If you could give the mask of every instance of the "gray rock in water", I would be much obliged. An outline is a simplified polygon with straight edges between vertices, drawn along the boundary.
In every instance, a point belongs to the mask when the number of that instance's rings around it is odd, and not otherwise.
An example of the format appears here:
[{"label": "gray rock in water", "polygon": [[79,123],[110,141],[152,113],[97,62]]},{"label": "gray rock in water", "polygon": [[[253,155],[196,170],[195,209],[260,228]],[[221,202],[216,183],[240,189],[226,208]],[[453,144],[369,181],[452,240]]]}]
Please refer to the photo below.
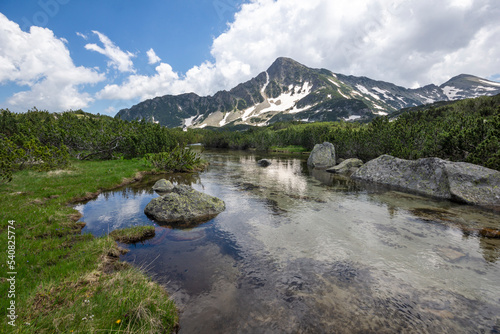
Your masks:
[{"label": "gray rock in water", "polygon": [[271,161],[270,161],[266,159],[262,159],[257,162],[260,166],[265,167],[269,166],[270,164],[271,166]]},{"label": "gray rock in water", "polygon": [[165,179],[159,179],[155,184],[152,189],[155,191],[160,192],[170,192],[174,190],[174,185],[169,181]]},{"label": "gray rock in water", "polygon": [[343,161],[336,166],[327,169],[326,171],[331,173],[342,174],[347,174],[352,172],[363,165],[363,161],[359,159],[355,158],[351,158],[353,159],[348,159]]},{"label": "gray rock in water", "polygon": [[307,164],[315,168],[325,169],[336,165],[335,152],[334,145],[328,142],[324,142],[323,144],[316,144],[313,149],[308,159]]},{"label": "gray rock in water", "polygon": [[213,218],[221,212],[225,210],[225,205],[224,201],[212,196],[200,192],[186,185],[179,185],[174,187],[173,191],[162,196],[151,200],[144,209],[145,214],[159,223],[173,224],[177,227],[192,227],[200,223],[204,222]]},{"label": "gray rock in water", "polygon": [[412,161],[396,158],[388,155],[384,155],[366,163],[353,174],[351,178],[397,187],[401,189],[435,197],[496,209],[500,209],[500,172],[480,166],[463,162],[451,162],[436,158],[426,158]]}]

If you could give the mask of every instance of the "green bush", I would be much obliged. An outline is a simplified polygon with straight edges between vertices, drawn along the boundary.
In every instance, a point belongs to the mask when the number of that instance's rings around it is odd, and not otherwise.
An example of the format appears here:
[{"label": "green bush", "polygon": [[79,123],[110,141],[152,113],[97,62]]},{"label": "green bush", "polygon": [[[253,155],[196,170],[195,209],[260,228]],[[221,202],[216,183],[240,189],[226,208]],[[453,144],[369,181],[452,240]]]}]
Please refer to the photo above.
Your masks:
[{"label": "green bush", "polygon": [[169,152],[154,153],[146,154],[144,157],[145,164],[149,167],[153,167],[159,170],[177,172],[186,172],[195,170],[200,168],[204,165],[202,159],[193,151],[189,148],[184,148],[180,146],[177,146]]},{"label": "green bush", "polygon": [[0,182],[11,182],[13,171],[29,168],[39,171],[45,171],[67,167],[69,163],[69,154],[67,149],[63,144],[60,148],[49,145],[43,145],[35,138],[21,140],[16,136],[12,136],[18,143],[0,134]]}]

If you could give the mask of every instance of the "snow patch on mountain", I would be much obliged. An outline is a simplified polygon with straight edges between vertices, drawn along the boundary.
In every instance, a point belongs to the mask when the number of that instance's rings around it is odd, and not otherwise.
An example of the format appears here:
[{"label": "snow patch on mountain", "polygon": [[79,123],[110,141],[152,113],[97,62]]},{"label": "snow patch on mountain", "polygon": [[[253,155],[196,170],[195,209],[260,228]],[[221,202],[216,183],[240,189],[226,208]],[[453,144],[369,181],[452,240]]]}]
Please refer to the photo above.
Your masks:
[{"label": "snow patch on mountain", "polygon": [[390,94],[390,92],[386,90],[382,89],[378,87],[374,87],[371,89],[383,95],[384,99],[386,99],[394,101],[394,98],[387,94]]},{"label": "snow patch on mountain", "polygon": [[437,101],[428,96],[425,96],[421,94],[417,94],[417,96],[421,98],[425,104],[430,104],[435,102]]},{"label": "snow patch on mountain", "polygon": [[477,92],[482,90],[483,91],[495,91],[499,89],[494,87],[489,87],[479,86],[475,88],[474,91]]},{"label": "snow patch on mountain", "polygon": [[346,96],[346,95],[342,93],[340,89],[338,89],[338,93],[342,96],[347,99],[351,99],[353,97]]},{"label": "snow patch on mountain", "polygon": [[344,118],[345,121],[353,121],[357,119],[359,119],[362,117],[357,115],[356,115],[352,115],[347,118]]},{"label": "snow patch on mountain", "polygon": [[193,123],[193,122],[197,116],[194,116],[184,119],[184,126],[186,127],[190,127]]},{"label": "snow patch on mountain", "polygon": [[500,87],[500,83],[486,80],[479,79],[480,82],[487,84],[491,86],[493,86]]},{"label": "snow patch on mountain", "polygon": [[444,94],[448,97],[449,100],[454,100],[458,98],[457,96],[462,90],[458,88],[450,86],[445,86],[443,89]]},{"label": "snow patch on mountain", "polygon": [[340,85],[338,83],[331,79],[328,79],[330,82],[340,88]]},{"label": "snow patch on mountain", "polygon": [[227,122],[227,120],[230,114],[228,111],[227,114],[226,112],[223,118],[219,123],[219,124],[221,127],[225,125]]},{"label": "snow patch on mountain", "polygon": [[265,97],[265,90],[269,84],[270,80],[270,79],[269,75],[267,71],[265,71],[266,77],[266,82],[264,86],[262,87],[261,91],[260,91],[263,97]]},{"label": "snow patch on mountain", "polygon": [[272,111],[285,111],[289,109],[294,107],[297,102],[305,97],[311,93],[312,88],[312,84],[308,82],[304,82],[303,86],[297,86],[289,85],[289,92],[282,94],[276,98],[268,99],[270,106],[261,110],[257,113],[260,115]]},{"label": "snow patch on mountain", "polygon": [[380,97],[377,95],[369,91],[367,88],[360,84],[357,84],[355,87],[362,93],[366,95],[372,96],[374,98],[378,100],[380,100]]},{"label": "snow patch on mountain", "polygon": [[306,106],[302,108],[297,108],[297,106],[294,106],[293,109],[288,111],[289,114],[293,114],[301,112],[309,109],[315,106],[316,105],[310,105]]}]

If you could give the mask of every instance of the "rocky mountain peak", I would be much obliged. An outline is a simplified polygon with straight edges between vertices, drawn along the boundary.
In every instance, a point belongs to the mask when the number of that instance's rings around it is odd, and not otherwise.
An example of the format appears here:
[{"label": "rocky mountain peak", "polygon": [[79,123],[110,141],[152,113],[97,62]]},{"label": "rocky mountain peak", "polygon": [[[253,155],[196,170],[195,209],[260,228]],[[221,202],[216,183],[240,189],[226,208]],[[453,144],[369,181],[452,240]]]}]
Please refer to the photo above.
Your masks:
[{"label": "rocky mountain peak", "polygon": [[467,74],[458,75],[440,86],[432,84],[416,89],[409,89],[387,82],[349,75],[335,74],[326,69],[316,69],[310,68],[290,58],[281,57],[276,59],[269,68],[252,79],[238,85],[229,91],[220,91],[212,96],[200,97],[195,94],[168,95],[142,102],[128,109],[121,110],[116,116],[126,120],[144,119],[170,127],[194,127],[201,128],[206,126],[219,127],[230,125],[246,126],[251,125],[264,126],[278,121],[297,120],[306,122],[325,121],[368,121],[379,115],[389,115],[401,109],[441,101],[447,101],[500,93],[500,83],[494,82]]}]

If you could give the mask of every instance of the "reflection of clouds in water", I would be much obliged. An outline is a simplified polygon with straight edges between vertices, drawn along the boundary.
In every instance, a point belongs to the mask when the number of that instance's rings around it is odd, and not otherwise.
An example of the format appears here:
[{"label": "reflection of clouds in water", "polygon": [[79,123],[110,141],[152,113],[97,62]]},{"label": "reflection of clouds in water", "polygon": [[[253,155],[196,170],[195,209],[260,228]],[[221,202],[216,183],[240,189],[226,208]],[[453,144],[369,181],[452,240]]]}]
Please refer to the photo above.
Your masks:
[{"label": "reflection of clouds in water", "polygon": [[86,223],[83,233],[89,233],[98,236],[108,233],[115,229],[130,227],[136,225],[147,225],[152,223],[144,214],[143,210],[149,201],[158,195],[143,191],[120,190],[122,191],[107,192],[100,194],[96,199],[84,204],[80,204],[74,207],[84,215],[80,220]]},{"label": "reflection of clouds in water", "polygon": [[113,219],[111,218],[113,217],[109,216],[102,215],[98,217],[98,221],[99,220],[102,222],[108,223],[109,222]]},{"label": "reflection of clouds in water", "polygon": [[117,220],[121,221],[122,220],[140,211],[142,202],[141,198],[140,197],[138,198],[131,198],[126,201],[122,203],[120,203],[119,207],[117,209]]},{"label": "reflection of clouds in water", "polygon": [[85,206],[84,204],[81,204],[74,206],[74,209],[78,211],[83,214],[83,213]]},{"label": "reflection of clouds in water", "polygon": [[267,158],[271,161],[271,165],[267,167],[262,167],[258,165],[254,157],[240,157],[240,163],[242,167],[247,170],[244,175],[258,179],[254,182],[265,185],[281,192],[297,195],[304,195],[307,190],[307,181],[301,174],[302,172],[301,161],[297,159],[277,159]]},{"label": "reflection of clouds in water", "polygon": [[307,182],[305,178],[300,175],[301,171],[301,165],[300,161],[296,160],[288,160],[283,162],[277,161],[267,168],[268,173],[264,174],[264,178],[269,178],[276,182],[279,189],[285,192],[297,195],[305,195],[307,188]]}]

